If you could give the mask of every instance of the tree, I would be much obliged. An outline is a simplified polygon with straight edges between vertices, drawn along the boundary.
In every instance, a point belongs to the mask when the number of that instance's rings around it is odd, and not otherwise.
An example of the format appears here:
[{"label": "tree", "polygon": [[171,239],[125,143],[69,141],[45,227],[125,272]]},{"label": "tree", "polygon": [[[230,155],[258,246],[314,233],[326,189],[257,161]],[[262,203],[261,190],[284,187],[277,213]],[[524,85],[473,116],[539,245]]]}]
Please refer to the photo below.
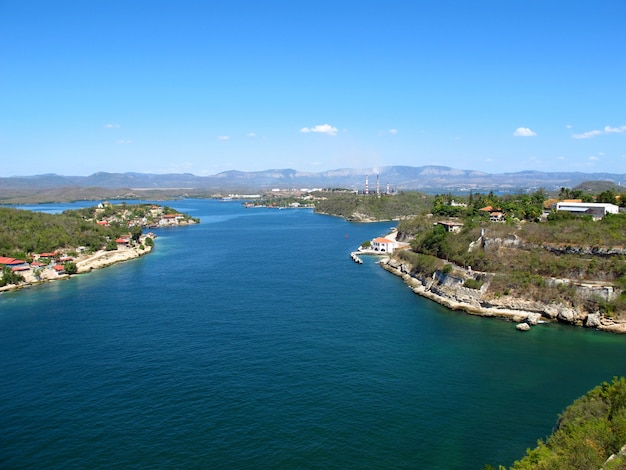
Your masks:
[{"label": "tree", "polygon": [[63,266],[66,274],[76,274],[77,272],[77,266],[75,262],[65,262]]},{"label": "tree", "polygon": [[142,227],[138,225],[134,225],[130,228],[131,238],[136,242],[138,242],[142,233]]},{"label": "tree", "polygon": [[616,204],[616,195],[615,191],[609,189],[609,190],[602,191],[598,196],[597,195],[596,201],[600,203],[607,203]]},{"label": "tree", "polygon": [[422,237],[414,239],[411,243],[411,246],[415,251],[435,256],[440,258],[447,257],[449,249],[447,241],[447,236],[448,234],[444,226],[438,224],[429,232],[428,232]]},{"label": "tree", "polygon": [[0,287],[5,286],[11,284],[18,284],[25,281],[25,278],[21,275],[17,273],[13,272],[11,268],[4,266],[2,270],[2,278],[0,278]]}]

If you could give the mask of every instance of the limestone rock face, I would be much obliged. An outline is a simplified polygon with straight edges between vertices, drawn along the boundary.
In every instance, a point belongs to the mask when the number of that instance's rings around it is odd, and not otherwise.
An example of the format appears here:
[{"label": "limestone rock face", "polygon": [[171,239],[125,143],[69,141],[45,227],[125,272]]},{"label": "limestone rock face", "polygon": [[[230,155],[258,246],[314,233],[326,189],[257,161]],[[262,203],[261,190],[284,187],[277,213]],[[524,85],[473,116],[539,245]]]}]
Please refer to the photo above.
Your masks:
[{"label": "limestone rock face", "polygon": [[[402,277],[405,283],[417,294],[432,300],[454,310],[463,310],[468,313],[491,317],[501,317],[518,324],[517,328],[526,332],[530,327],[540,323],[542,318],[565,323],[619,333],[626,333],[626,321],[620,321],[604,317],[600,312],[590,313],[581,308],[575,308],[567,304],[549,303],[532,299],[509,296],[495,296],[487,294],[481,290],[464,287],[460,277],[446,276],[441,272],[437,272],[431,276],[422,275],[414,273],[410,263],[391,258],[381,262],[380,266],[398,276]],[[613,290],[604,288],[608,296],[613,295]],[[598,293],[598,286],[594,285],[588,288]],[[516,239],[512,238],[506,243],[517,243]],[[555,286],[563,280],[554,279]],[[471,271],[467,271],[468,275],[475,276]],[[457,266],[456,271],[463,269]]]},{"label": "limestone rock face", "polygon": [[541,319],[541,314],[539,313],[529,313],[526,319],[526,323],[531,326],[537,325]]},{"label": "limestone rock face", "polygon": [[573,323],[575,318],[575,314],[574,310],[566,307],[561,307],[557,316],[557,320],[568,323]]},{"label": "limestone rock face", "polygon": [[556,319],[559,313],[559,307],[551,304],[547,305],[545,305],[544,310],[544,314],[548,317],[552,319]]},{"label": "limestone rock face", "polygon": [[592,314],[589,314],[586,319],[585,324],[586,327],[593,328],[598,328],[601,324],[601,318],[600,314],[596,313]]}]

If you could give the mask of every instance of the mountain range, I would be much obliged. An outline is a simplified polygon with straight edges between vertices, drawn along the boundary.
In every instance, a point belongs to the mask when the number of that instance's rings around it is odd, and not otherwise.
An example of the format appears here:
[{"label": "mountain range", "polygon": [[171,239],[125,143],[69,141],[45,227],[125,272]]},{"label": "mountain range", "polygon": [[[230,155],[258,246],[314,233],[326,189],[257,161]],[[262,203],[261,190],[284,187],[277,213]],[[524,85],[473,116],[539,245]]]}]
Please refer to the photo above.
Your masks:
[{"label": "mountain range", "polygon": [[270,169],[262,171],[227,171],[209,176],[199,176],[187,173],[181,174],[116,173],[99,172],[88,176],[65,176],[54,174],[0,177],[0,191],[39,191],[66,188],[91,188],[124,189],[135,191],[160,190],[174,191],[235,192],[256,192],[274,189],[331,188],[345,188],[363,191],[368,180],[369,191],[375,191],[378,184],[381,191],[392,190],[417,190],[428,193],[441,192],[488,191],[510,192],[542,188],[549,191],[563,187],[573,188],[587,181],[604,181],[617,185],[626,182],[626,174],[605,173],[557,172],[524,171],[512,173],[489,173],[478,171],[456,169],[444,166],[427,165],[418,167],[406,166],[388,166],[360,169],[345,168],[318,172],[303,172],[292,169]]}]

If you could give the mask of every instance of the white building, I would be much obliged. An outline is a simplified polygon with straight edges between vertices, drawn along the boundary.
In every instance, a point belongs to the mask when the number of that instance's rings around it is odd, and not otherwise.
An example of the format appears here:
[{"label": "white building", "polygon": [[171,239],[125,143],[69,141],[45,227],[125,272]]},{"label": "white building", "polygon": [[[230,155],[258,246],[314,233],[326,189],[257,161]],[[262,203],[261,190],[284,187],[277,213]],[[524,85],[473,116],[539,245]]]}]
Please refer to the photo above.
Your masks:
[{"label": "white building", "polygon": [[371,244],[373,250],[381,252],[389,253],[393,253],[397,245],[396,241],[387,239],[385,238],[379,237],[372,240]]},{"label": "white building", "polygon": [[596,203],[570,202],[565,201],[556,203],[556,211],[564,211],[575,214],[584,215],[592,215],[594,219],[600,219],[607,214],[619,214],[619,206],[609,203]]}]

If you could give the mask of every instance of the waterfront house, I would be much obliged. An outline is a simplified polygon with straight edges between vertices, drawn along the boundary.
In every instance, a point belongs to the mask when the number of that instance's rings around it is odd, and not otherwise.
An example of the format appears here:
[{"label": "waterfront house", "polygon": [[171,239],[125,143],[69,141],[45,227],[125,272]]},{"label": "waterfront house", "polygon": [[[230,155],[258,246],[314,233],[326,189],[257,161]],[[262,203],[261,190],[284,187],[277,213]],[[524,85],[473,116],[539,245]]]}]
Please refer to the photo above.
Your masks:
[{"label": "waterfront house", "polygon": [[176,225],[178,224],[178,220],[176,215],[174,214],[164,214],[160,220],[158,224],[162,226],[165,225]]},{"label": "waterfront house", "polygon": [[375,251],[387,253],[393,253],[397,245],[396,241],[381,237],[373,239],[371,245],[373,250]]},{"label": "waterfront house", "polygon": [[115,241],[117,245],[128,246],[130,242],[130,239],[125,237],[121,237],[115,240]]},{"label": "waterfront house", "polygon": [[57,265],[52,266],[52,268],[58,275],[65,274],[65,269],[63,265],[61,265],[57,264]]}]

